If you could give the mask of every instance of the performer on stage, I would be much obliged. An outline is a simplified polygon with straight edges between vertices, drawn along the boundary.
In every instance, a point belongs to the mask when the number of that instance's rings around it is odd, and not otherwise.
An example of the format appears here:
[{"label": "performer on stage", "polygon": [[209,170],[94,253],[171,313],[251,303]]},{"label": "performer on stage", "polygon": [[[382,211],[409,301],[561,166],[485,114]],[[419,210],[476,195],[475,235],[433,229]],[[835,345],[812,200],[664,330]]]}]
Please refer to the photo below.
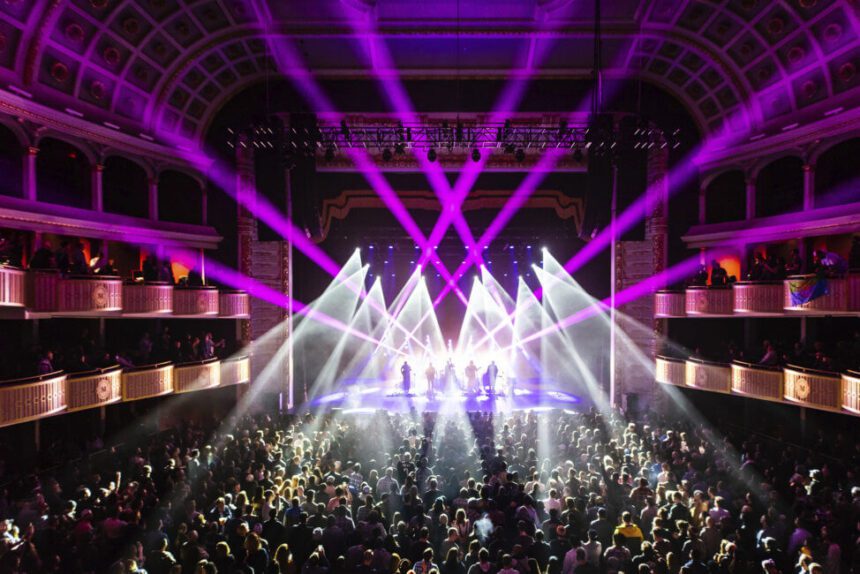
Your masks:
[{"label": "performer on stage", "polygon": [[444,392],[455,388],[456,382],[456,376],[455,367],[452,359],[450,357],[445,366],[443,387],[442,390]]},{"label": "performer on stage", "polygon": [[486,371],[488,390],[489,394],[495,394],[496,388],[495,389],[496,380],[498,373],[498,368],[493,360],[491,361]]},{"label": "performer on stage", "polygon": [[411,366],[405,360],[401,368],[402,381],[402,385],[403,391],[405,395],[409,395],[411,387]]},{"label": "performer on stage", "polygon": [[429,364],[425,373],[427,380],[427,392],[430,396],[434,395],[436,391],[435,383],[437,372],[431,361]]},{"label": "performer on stage", "polygon": [[479,390],[478,376],[477,378],[478,368],[471,359],[469,363],[465,368],[466,392],[472,394],[477,394]]}]

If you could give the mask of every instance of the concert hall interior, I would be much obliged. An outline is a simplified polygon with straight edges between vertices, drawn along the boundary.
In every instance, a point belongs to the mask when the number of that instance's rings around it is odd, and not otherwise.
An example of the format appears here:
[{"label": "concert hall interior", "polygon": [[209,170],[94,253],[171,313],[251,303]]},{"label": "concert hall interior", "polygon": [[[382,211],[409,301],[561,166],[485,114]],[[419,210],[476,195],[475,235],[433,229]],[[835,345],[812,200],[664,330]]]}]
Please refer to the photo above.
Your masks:
[{"label": "concert hall interior", "polygon": [[1,0],[0,5],[0,574],[374,574],[860,574],[860,102],[860,0]]}]

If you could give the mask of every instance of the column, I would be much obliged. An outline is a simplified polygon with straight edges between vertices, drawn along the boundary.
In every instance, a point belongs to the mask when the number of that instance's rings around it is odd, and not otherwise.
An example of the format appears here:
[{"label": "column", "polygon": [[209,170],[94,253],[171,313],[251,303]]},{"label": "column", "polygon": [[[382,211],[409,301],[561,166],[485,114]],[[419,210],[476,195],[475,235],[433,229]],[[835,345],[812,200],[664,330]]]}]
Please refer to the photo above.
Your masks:
[{"label": "column", "polygon": [[158,219],[158,181],[157,177],[148,179],[148,216],[150,220],[157,221]]},{"label": "column", "polygon": [[815,197],[815,166],[806,162],[803,166],[803,207],[804,211],[814,209]]},{"label": "column", "polygon": [[[253,277],[252,260],[251,254],[253,241],[257,239],[257,224],[252,212],[245,206],[254,206],[256,194],[253,147],[248,144],[244,134],[236,148],[236,173],[237,215],[238,271],[247,277]],[[241,320],[239,325],[240,339],[243,343],[252,341],[250,320]],[[237,387],[244,387],[244,385],[237,385]]]},{"label": "column", "polygon": [[104,165],[99,163],[92,166],[92,197],[91,206],[94,211],[101,212],[103,211],[103,177]]},{"label": "column", "polygon": [[24,151],[23,159],[24,163],[22,175],[23,197],[28,200],[33,201],[37,200],[36,162],[39,148],[32,146],[28,146]]},{"label": "column", "polygon": [[746,219],[749,220],[755,218],[756,204],[756,189],[755,178],[748,174],[745,180],[746,190]]}]

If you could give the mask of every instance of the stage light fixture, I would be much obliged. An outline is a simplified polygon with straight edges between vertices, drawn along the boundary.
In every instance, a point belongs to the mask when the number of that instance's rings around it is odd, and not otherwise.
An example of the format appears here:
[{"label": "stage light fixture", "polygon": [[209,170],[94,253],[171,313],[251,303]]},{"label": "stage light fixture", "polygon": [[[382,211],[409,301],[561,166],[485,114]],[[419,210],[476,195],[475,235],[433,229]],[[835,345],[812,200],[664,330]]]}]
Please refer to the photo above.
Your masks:
[{"label": "stage light fixture", "polygon": [[481,154],[479,149],[475,147],[472,151],[471,156],[473,162],[479,162],[481,158]]},{"label": "stage light fixture", "polygon": [[525,152],[522,148],[518,148],[515,154],[515,157],[516,161],[522,163],[525,159]]},{"label": "stage light fixture", "polygon": [[389,148],[385,148],[382,153],[382,159],[387,162],[391,160],[392,158],[392,153],[390,149]]},{"label": "stage light fixture", "polygon": [[435,149],[436,148],[430,148],[427,153],[427,157],[428,161],[433,162],[435,162],[437,158],[437,153]]}]

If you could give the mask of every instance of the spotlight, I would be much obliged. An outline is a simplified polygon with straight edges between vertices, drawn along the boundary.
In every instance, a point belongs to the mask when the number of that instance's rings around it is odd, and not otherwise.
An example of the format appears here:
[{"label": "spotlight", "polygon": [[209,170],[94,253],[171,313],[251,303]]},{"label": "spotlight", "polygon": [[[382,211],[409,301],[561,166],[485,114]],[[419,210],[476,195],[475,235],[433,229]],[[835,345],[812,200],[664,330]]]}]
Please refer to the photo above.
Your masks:
[{"label": "spotlight", "polygon": [[388,148],[383,149],[382,158],[386,162],[391,160],[392,158],[392,153],[390,149]]},{"label": "spotlight", "polygon": [[427,153],[427,157],[428,161],[433,162],[435,162],[437,158],[437,153],[435,149],[436,148],[430,148]]},{"label": "spotlight", "polygon": [[334,146],[331,146],[327,147],[325,152],[325,156],[324,156],[326,161],[329,162],[333,161],[335,156],[335,151],[333,147]]},{"label": "spotlight", "polygon": [[518,148],[515,153],[515,157],[516,161],[522,163],[525,159],[525,152],[522,148]]},{"label": "spotlight", "polygon": [[480,152],[478,148],[474,148],[472,151],[471,156],[473,162],[479,162],[481,158],[481,156]]}]

